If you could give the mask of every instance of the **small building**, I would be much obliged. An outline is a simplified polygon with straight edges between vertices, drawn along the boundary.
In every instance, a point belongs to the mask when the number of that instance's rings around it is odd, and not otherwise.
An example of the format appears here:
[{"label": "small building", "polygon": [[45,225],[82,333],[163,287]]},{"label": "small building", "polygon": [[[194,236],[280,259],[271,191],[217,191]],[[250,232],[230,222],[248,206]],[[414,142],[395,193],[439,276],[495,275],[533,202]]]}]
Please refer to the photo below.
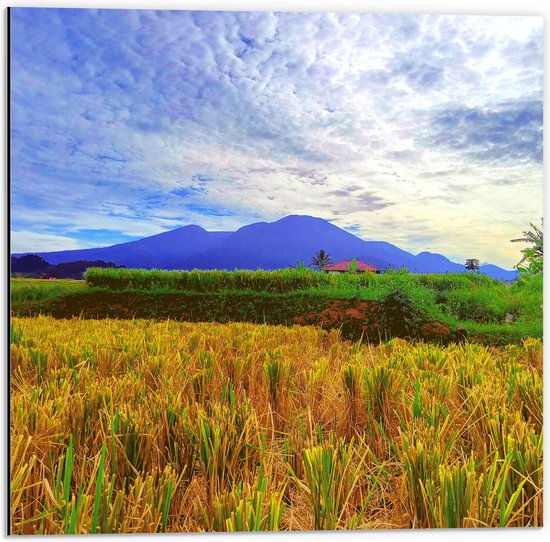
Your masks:
[{"label": "small building", "polygon": [[[325,268],[324,271],[328,273],[341,273],[350,272],[350,266],[354,260],[343,260]],[[369,272],[380,274],[381,270],[365,262],[360,260],[356,260],[356,272],[360,273]]]}]

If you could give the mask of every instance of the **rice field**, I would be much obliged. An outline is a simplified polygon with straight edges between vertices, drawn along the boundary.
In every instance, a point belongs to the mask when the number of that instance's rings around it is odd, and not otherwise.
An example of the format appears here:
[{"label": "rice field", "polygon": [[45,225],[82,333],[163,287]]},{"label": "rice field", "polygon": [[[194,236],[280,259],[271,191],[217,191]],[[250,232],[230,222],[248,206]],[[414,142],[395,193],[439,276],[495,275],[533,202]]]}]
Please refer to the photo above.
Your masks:
[{"label": "rice field", "polygon": [[11,318],[11,529],[14,534],[103,533],[538,526],[542,526],[542,342],[537,338],[501,348],[470,344],[439,346],[396,339],[376,346],[342,341],[338,333],[314,328],[140,320],[59,320],[44,316],[33,318]]},{"label": "rice field", "polygon": [[85,274],[87,286],[117,290],[128,289],[209,292],[232,290],[282,293],[291,291],[316,289],[355,292],[367,289],[378,292],[399,280],[404,281],[411,287],[424,287],[438,292],[459,289],[498,288],[500,294],[505,289],[503,284],[485,275],[461,273],[449,274],[425,274],[417,275],[403,271],[389,270],[379,275],[372,273],[352,273],[328,274],[305,267],[268,270],[206,270],[178,271],[113,268],[89,268]]}]

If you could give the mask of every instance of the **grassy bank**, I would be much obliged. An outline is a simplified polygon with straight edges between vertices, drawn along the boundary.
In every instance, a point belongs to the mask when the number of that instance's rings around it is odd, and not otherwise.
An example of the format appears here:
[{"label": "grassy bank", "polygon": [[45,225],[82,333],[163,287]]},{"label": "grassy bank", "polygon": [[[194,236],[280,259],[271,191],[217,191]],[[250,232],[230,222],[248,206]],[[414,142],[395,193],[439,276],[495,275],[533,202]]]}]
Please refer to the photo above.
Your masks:
[{"label": "grassy bank", "polygon": [[462,329],[468,338],[496,344],[518,342],[527,337],[542,337],[542,276],[508,286],[485,276],[470,274],[444,275],[418,275],[396,272],[379,275],[328,275],[305,270],[288,270],[277,272],[250,271],[236,272],[214,271],[172,272],[117,269],[93,269],[88,271],[87,282],[65,281],[58,286],[55,281],[12,281],[12,312],[22,315],[51,314],[58,317],[81,316],[91,318],[165,318],[193,321],[242,321],[277,324],[307,323],[339,328],[344,336],[357,340],[361,336],[374,340],[391,336],[430,338],[422,331],[426,322],[440,322],[449,328],[447,340],[454,340],[457,330]]},{"label": "grassy bank", "polygon": [[378,275],[370,273],[356,274],[325,274],[306,269],[291,269],[276,271],[174,271],[111,269],[89,269],[86,274],[87,285],[118,291],[138,290],[163,293],[180,291],[200,293],[250,291],[273,293],[299,292],[304,295],[329,295],[336,299],[348,298],[369,301],[380,301],[392,294],[407,298],[412,305],[435,316],[464,321],[469,320],[480,323],[503,323],[509,316],[515,319],[532,320],[542,317],[542,276],[533,279],[527,283],[518,281],[511,287],[484,275],[462,273],[458,274],[414,274],[398,271]]},{"label": "grassy bank", "polygon": [[542,523],[542,343],[536,339],[504,348],[465,344],[445,347],[395,340],[376,347],[341,341],[339,334],[310,327],[292,328],[245,324],[201,324],[136,320],[59,320],[41,317],[13,319],[11,338],[12,395],[11,400],[11,516],[13,533],[112,533],[198,531],[347,529],[370,528],[537,526]]}]

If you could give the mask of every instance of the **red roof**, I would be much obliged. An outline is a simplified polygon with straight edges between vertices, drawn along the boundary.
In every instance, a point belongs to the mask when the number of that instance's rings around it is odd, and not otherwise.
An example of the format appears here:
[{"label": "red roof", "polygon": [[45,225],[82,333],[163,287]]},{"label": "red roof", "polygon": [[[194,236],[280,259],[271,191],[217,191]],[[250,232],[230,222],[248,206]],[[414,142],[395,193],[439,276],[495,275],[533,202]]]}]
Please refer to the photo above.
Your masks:
[{"label": "red roof", "polygon": [[[349,267],[352,263],[352,260],[344,260],[325,268],[324,271],[348,271]],[[360,260],[356,260],[356,267],[357,271],[378,271],[379,269],[367,263]]]}]

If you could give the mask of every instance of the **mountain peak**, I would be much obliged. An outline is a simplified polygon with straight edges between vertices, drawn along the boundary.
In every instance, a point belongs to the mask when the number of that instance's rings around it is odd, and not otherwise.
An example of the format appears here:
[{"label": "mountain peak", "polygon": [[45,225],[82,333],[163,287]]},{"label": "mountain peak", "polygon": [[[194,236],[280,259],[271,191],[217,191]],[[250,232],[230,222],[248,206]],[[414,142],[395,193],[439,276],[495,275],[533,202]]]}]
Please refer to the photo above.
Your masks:
[{"label": "mountain peak", "polygon": [[189,232],[205,232],[208,231],[203,228],[203,227],[193,224],[189,225],[183,226],[172,231],[180,231],[185,230]]},{"label": "mountain peak", "polygon": [[434,259],[443,259],[447,260],[447,258],[439,253],[435,253],[427,251],[424,251],[417,254],[417,257],[429,258]]},{"label": "mountain peak", "polygon": [[308,215],[288,215],[274,222],[275,223],[298,223],[305,224],[314,222],[317,223],[321,223],[330,224],[329,222],[321,218]]},{"label": "mountain peak", "polygon": [[203,228],[197,225],[188,225],[186,226],[178,227],[178,228],[159,233],[149,237],[144,238],[134,242],[140,243],[143,242],[148,242],[148,240],[165,240],[174,239],[178,238],[182,236],[186,237],[191,236],[203,236],[209,233]]}]

